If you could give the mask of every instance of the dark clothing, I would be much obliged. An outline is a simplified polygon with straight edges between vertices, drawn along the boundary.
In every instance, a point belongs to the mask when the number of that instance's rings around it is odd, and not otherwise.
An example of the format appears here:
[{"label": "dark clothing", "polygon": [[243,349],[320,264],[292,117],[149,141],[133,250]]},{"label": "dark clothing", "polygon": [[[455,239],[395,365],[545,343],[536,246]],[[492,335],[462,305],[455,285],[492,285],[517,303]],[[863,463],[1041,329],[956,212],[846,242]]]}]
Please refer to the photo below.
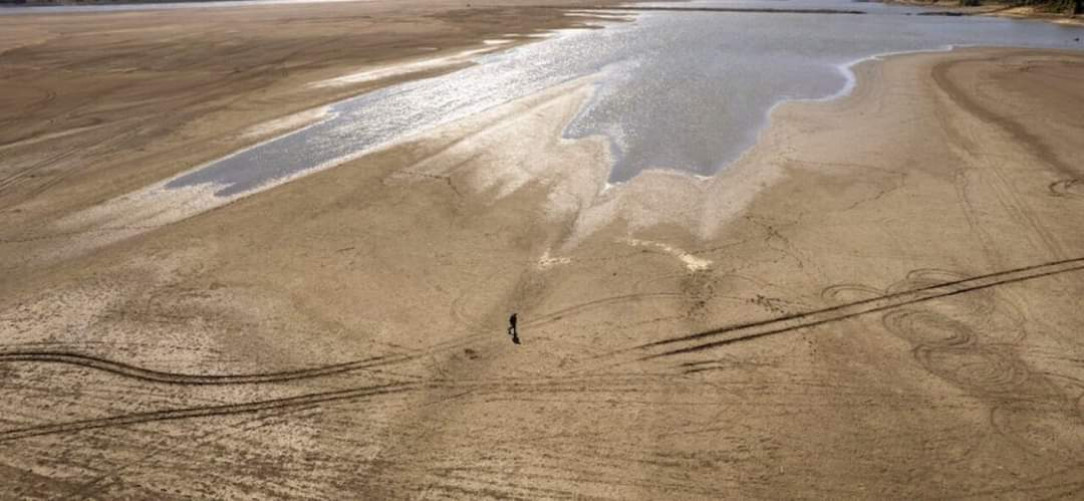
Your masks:
[{"label": "dark clothing", "polygon": [[517,314],[513,313],[509,319],[510,325],[508,329],[508,334],[512,336],[512,340],[516,345],[521,344],[518,337],[517,322]]}]

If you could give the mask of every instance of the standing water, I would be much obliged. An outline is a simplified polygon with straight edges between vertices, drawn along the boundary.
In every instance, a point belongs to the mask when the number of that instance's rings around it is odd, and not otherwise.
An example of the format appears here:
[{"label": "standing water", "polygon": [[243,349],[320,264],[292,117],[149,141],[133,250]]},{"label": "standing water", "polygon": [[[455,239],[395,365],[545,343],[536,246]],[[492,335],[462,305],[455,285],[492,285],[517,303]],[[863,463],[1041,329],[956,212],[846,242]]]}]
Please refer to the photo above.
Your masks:
[{"label": "standing water", "polygon": [[170,188],[212,184],[218,196],[237,195],[306,171],[335,165],[411,135],[584,76],[598,75],[596,94],[564,131],[567,138],[601,135],[609,139],[615,160],[609,180],[622,182],[649,168],[677,169],[701,175],[713,175],[751,146],[774,104],[789,99],[817,99],[843,95],[854,83],[848,65],[864,58],[893,52],[941,50],[964,45],[1063,48],[1084,48],[1075,38],[1084,36],[1084,29],[1039,22],[980,17],[924,16],[915,8],[827,0],[777,1],[768,0],[655,4],[671,8],[710,7],[773,9],[819,9],[858,10],[861,14],[689,11],[645,11],[631,23],[612,24],[601,30],[568,30],[543,41],[475,58],[476,65],[445,75],[396,85],[337,103],[323,121],[237,153],[180,176],[166,184]]}]

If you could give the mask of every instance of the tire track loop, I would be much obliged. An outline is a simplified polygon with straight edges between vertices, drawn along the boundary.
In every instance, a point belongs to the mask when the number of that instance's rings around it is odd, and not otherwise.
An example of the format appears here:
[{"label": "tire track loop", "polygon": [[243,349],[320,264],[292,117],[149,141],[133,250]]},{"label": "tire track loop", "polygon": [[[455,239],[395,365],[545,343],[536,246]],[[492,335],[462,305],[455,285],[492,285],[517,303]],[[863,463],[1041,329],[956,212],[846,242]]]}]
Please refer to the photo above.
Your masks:
[{"label": "tire track loop", "polygon": [[[637,360],[645,360],[708,350],[763,337],[839,321],[866,314],[997,286],[1076,271],[1084,270],[1084,258],[1073,258],[1024,267],[952,281],[944,282],[906,291],[889,294],[822,309],[764,320],[728,326],[692,334],[644,344],[617,352],[664,350],[659,352],[641,356]],[[712,340],[725,335],[731,335],[724,339]]]}]

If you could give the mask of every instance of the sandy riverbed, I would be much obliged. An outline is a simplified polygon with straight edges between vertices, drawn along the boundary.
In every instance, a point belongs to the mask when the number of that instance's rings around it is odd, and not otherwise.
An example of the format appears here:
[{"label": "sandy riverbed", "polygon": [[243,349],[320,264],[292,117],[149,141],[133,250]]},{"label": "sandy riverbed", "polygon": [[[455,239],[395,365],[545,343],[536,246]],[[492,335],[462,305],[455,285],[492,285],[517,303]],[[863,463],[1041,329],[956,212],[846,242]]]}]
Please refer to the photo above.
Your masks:
[{"label": "sandy riverbed", "polygon": [[[1079,298],[1084,291],[1084,182],[1080,182],[1084,56],[1054,51],[963,50],[862,63],[853,95],[835,102],[790,103],[777,108],[756,146],[726,172],[710,179],[653,171],[617,188],[604,189],[609,158],[602,140],[559,140],[561,129],[591,93],[590,81],[577,81],[434,131],[414,140],[181,221],[135,228],[169,207],[133,203],[113,215],[135,221],[129,231],[88,227],[63,232],[59,223],[244,143],[245,128],[325,102],[340,91],[309,85],[360,64],[354,59],[269,79],[264,91],[236,83],[191,123],[184,81],[124,100],[71,98],[96,87],[78,84],[22,111],[0,129],[14,156],[5,157],[0,297],[0,477],[13,497],[175,498],[462,498],[467,497],[762,498],[1070,497],[1084,487],[1084,375]],[[44,78],[79,69],[78,59],[57,63],[65,52],[37,50],[23,64]],[[444,14],[405,23],[426,34],[465,20]],[[519,311],[524,345],[510,344],[503,327],[510,311]],[[351,22],[340,14],[296,33],[316,35]],[[276,56],[256,57],[267,40],[252,40],[250,60],[260,74]],[[115,30],[151,29],[140,15],[124,14]],[[457,51],[493,34],[479,28],[459,37]],[[110,45],[110,35],[95,34],[79,46]],[[99,63],[86,78],[111,82]],[[552,26],[532,17],[520,29]],[[302,52],[297,61],[324,60]]]}]

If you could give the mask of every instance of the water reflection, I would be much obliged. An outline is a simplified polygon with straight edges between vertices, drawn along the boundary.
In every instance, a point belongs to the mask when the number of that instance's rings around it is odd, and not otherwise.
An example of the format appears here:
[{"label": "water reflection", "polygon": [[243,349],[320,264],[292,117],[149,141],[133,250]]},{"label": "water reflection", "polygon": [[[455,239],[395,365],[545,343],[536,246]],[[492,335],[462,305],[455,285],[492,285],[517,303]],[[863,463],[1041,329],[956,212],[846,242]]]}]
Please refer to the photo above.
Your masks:
[{"label": "water reflection", "polygon": [[338,164],[396,140],[586,75],[601,74],[595,97],[566,129],[565,135],[574,139],[600,133],[610,139],[615,159],[610,181],[621,182],[648,168],[673,168],[704,175],[713,174],[748,148],[766,122],[768,109],[781,100],[820,98],[835,94],[848,85],[847,64],[861,58],[891,52],[938,49],[950,45],[974,45],[1077,48],[1084,29],[1051,24],[990,18],[913,16],[914,9],[821,0],[697,2],[701,5],[789,6],[862,9],[866,15],[823,15],[764,13],[656,12],[640,14],[634,23],[614,24],[605,29],[567,31],[543,41],[496,54],[478,56],[477,65],[443,76],[398,85],[338,103],[327,120],[235,154],[169,182],[168,188],[214,183],[220,196],[237,194],[306,170]]}]

